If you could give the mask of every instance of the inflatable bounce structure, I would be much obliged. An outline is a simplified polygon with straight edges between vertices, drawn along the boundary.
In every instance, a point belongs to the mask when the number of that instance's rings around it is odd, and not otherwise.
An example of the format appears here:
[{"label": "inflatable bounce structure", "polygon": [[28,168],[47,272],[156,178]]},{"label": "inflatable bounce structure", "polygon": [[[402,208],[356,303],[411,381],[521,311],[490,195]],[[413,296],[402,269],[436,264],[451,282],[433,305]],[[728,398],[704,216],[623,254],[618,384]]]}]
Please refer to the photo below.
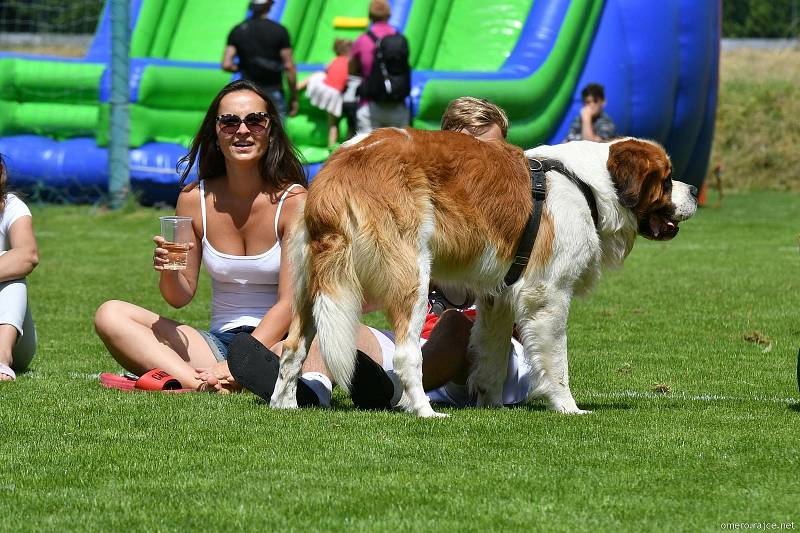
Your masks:
[{"label": "inflatable bounce structure", "polygon": [[[440,116],[451,99],[465,95],[485,97],[503,107],[510,117],[509,141],[524,147],[561,142],[581,106],[580,89],[591,81],[605,85],[608,111],[621,134],[655,139],[664,145],[672,157],[676,177],[699,186],[706,173],[712,140],[717,93],[720,27],[720,1],[670,0],[647,2],[627,0],[393,0],[391,22],[408,37],[414,74],[410,101],[414,128],[438,128]],[[174,201],[177,195],[176,162],[183,156],[211,98],[233,77],[218,67],[230,28],[247,17],[248,0],[131,0],[130,153],[131,182],[145,203]],[[108,5],[85,59],[73,60],[0,53],[0,152],[6,157],[14,186],[24,188],[38,183],[76,197],[90,190],[101,194],[107,190],[110,74],[110,22]],[[289,29],[300,78],[323,68],[333,57],[332,44],[335,37],[354,38],[366,29],[351,21],[365,16],[369,0],[276,0],[270,15]],[[327,157],[325,116],[301,96],[299,115],[288,119],[287,129],[305,158],[310,176]]]}]

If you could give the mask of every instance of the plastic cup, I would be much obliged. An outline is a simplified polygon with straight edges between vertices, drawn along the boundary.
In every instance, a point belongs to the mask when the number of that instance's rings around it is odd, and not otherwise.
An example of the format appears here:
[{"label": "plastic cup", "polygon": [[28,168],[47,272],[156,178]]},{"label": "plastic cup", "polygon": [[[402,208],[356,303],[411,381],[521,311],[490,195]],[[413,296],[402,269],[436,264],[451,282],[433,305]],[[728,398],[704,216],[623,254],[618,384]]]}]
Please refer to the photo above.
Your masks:
[{"label": "plastic cup", "polygon": [[192,218],[183,216],[165,216],[159,217],[161,225],[161,236],[165,241],[162,247],[168,251],[167,257],[168,262],[161,267],[166,270],[182,270],[186,268],[188,254],[192,233]]}]

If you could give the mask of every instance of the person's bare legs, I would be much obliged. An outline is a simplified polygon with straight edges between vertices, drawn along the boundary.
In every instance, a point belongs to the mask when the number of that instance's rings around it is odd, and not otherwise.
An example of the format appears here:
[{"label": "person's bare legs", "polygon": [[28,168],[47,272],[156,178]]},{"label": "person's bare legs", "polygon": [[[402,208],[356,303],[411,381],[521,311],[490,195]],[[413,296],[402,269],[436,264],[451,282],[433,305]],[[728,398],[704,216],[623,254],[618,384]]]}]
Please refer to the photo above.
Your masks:
[{"label": "person's bare legs", "polygon": [[[461,313],[454,310],[448,310],[443,313],[422,349],[423,359],[423,386],[426,391],[433,390],[451,382],[465,385],[469,370],[469,360],[467,351],[472,321]],[[383,367],[383,353],[379,342],[371,330],[366,325],[359,325],[357,333],[357,348]],[[319,372],[331,379],[333,378],[323,362],[317,338],[312,343],[308,356],[302,368],[302,373]],[[217,382],[224,384],[235,382],[225,362],[220,362],[205,370],[202,379],[208,380],[210,386],[219,389]],[[283,345],[282,341],[269,348],[280,358]]]},{"label": "person's bare legs", "polygon": [[194,328],[166,318],[136,305],[125,302],[112,300],[101,305],[95,316],[95,328],[101,339],[118,363],[126,369],[140,375],[154,368],[159,368],[174,376],[187,388],[198,388],[205,383],[198,377],[194,369],[213,366],[216,360],[205,340]]},{"label": "person's bare legs", "polygon": [[[319,346],[318,340],[315,338],[312,343],[307,357],[302,367],[301,374],[304,374],[310,372],[317,372],[325,375],[328,379],[332,380],[332,376],[324,363]],[[283,341],[280,341],[270,348],[280,359],[283,347]]]},{"label": "person's bare legs", "polygon": [[[454,310],[446,310],[440,317],[422,349],[423,360],[422,364],[423,386],[425,391],[435,390],[449,382],[465,384],[469,371],[468,345],[473,322],[461,312]],[[383,367],[383,354],[380,344],[373,333],[368,327],[361,325],[358,331],[358,348]]]},{"label": "person's bare legs", "polygon": [[[17,329],[13,325],[7,324],[0,324],[0,363],[7,365],[10,367],[12,363],[12,351],[17,339],[18,333]],[[0,374],[0,381],[13,381],[12,377],[5,374]]]},{"label": "person's bare legs", "polygon": [[471,329],[474,323],[461,312],[449,309],[441,315],[422,350],[423,358],[422,372],[424,390],[429,391],[439,388],[450,382],[465,384],[469,373],[470,363],[468,348]]},{"label": "person's bare legs", "polygon": [[[207,368],[199,368],[195,370],[198,378],[206,382],[211,389],[218,390],[224,387],[237,387],[236,382],[230,371],[227,361],[221,361]],[[317,340],[315,339],[312,343],[309,354],[304,363],[301,371],[302,375],[311,372],[316,372],[322,374],[332,381],[332,377],[323,361]],[[270,350],[280,358],[283,347],[283,341],[280,341],[269,348]],[[380,351],[377,342],[366,327],[363,328]],[[359,332],[359,340],[363,333]],[[359,341],[359,349],[361,349],[361,344]]]},{"label": "person's bare legs", "polygon": [[339,134],[339,125],[340,117],[336,117],[336,116],[328,112],[328,145],[327,145],[329,149],[333,148],[338,140]]}]

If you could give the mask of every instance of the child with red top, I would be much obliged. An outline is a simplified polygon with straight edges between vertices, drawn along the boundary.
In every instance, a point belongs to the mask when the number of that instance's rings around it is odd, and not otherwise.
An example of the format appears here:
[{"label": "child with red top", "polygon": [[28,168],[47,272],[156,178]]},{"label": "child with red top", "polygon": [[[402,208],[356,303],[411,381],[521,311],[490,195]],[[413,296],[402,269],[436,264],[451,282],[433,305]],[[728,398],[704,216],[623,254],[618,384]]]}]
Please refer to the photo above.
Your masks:
[{"label": "child with red top", "polygon": [[305,88],[309,99],[312,105],[328,112],[328,148],[333,148],[338,140],[339,124],[342,114],[343,92],[347,86],[349,54],[352,46],[352,41],[345,39],[336,39],[334,43],[334,50],[336,57],[326,68],[325,72],[316,72],[299,85],[299,90]]}]

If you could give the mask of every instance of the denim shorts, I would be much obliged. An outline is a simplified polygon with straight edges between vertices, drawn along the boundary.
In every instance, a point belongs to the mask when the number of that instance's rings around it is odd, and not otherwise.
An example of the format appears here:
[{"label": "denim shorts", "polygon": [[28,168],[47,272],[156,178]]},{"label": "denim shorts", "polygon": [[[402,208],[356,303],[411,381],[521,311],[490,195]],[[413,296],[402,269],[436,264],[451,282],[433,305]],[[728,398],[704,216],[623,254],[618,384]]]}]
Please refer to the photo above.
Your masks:
[{"label": "denim shorts", "polygon": [[197,332],[204,338],[216,360],[219,362],[226,360],[228,356],[228,348],[235,335],[241,332],[252,333],[256,327],[248,326],[241,326],[222,332],[215,332],[196,329]]}]

